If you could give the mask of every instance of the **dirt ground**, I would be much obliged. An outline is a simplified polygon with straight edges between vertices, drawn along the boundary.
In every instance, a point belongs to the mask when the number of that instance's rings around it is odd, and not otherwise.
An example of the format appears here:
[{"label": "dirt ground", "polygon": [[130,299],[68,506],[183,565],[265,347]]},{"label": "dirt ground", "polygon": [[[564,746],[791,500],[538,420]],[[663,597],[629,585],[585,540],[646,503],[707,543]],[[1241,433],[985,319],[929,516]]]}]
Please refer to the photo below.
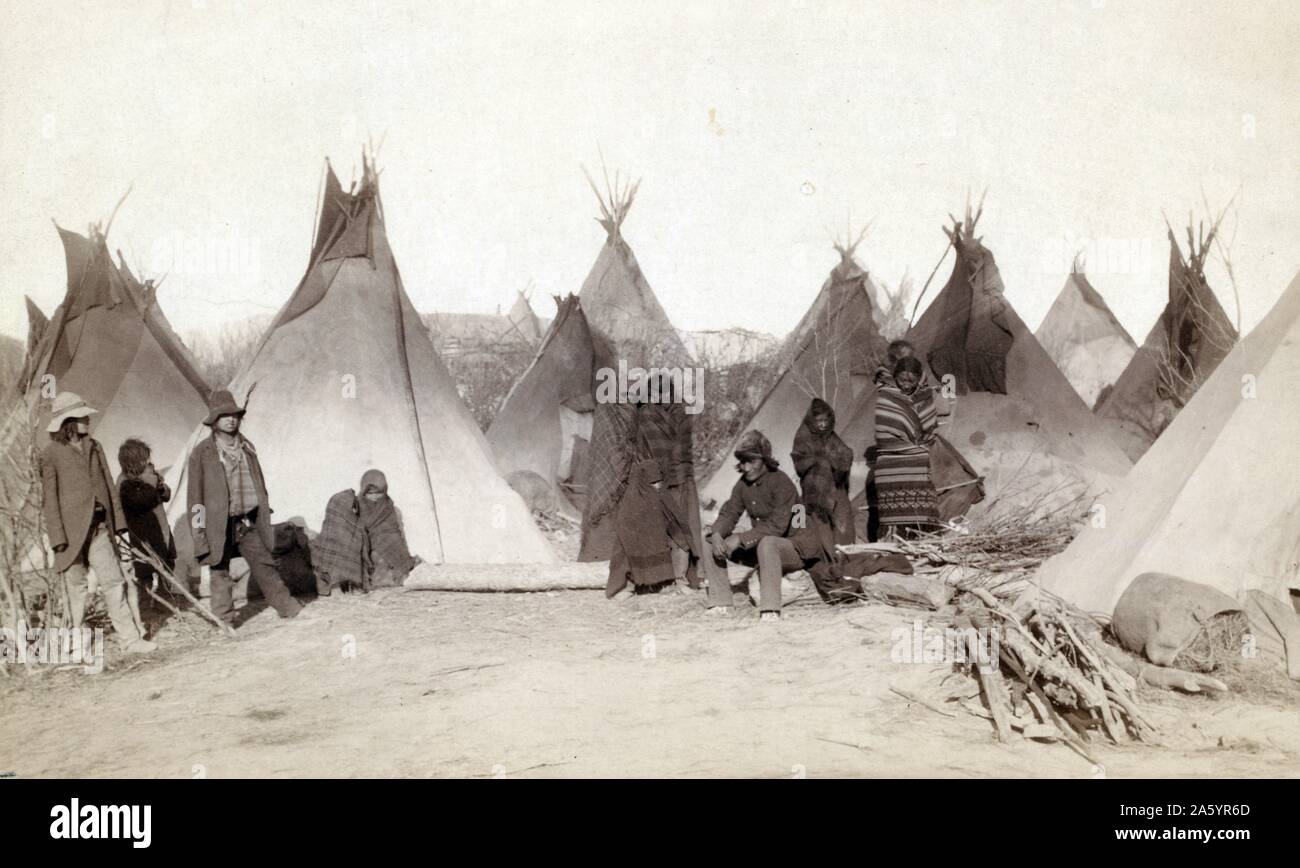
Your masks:
[{"label": "dirt ground", "polygon": [[156,655],[110,659],[101,675],[50,667],[0,678],[0,773],[18,776],[159,777],[567,777],[571,776],[770,777],[969,777],[1300,776],[1300,690],[1257,704],[1146,692],[1146,709],[1161,731],[1162,744],[1115,747],[1094,739],[1097,767],[1062,745],[1024,741],[996,745],[990,724],[959,709],[950,718],[896,695],[891,686],[934,698],[943,667],[894,662],[895,629],[906,633],[924,612],[875,604],[830,608],[815,601],[792,604],[779,624],[759,623],[752,607],[737,605],[726,618],[705,616],[702,598],[652,595],[612,604],[598,590],[514,594],[452,593],[395,589],[315,600],[307,608],[312,617],[283,623],[267,610],[248,619],[234,639],[221,638],[192,614],[162,626]]}]

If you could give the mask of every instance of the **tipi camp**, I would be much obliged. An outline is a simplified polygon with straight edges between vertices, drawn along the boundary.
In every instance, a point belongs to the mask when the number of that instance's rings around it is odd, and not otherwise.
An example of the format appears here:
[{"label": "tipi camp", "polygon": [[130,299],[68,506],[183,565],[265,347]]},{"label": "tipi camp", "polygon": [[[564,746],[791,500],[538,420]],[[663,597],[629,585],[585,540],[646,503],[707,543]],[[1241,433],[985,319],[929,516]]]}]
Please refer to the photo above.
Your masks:
[{"label": "tipi camp", "polygon": [[1171,229],[1169,233],[1170,251],[1167,305],[1140,348],[1108,394],[1099,402],[1095,413],[1109,424],[1113,433],[1132,460],[1140,458],[1232,348],[1239,336],[1207,282],[1204,271],[1206,257],[1217,231],[1217,225],[1198,239],[1188,228],[1189,256],[1185,261]]},{"label": "tipi camp", "polygon": [[578,295],[557,301],[558,310],[530,365],[512,388],[489,429],[488,438],[503,474],[530,471],[551,486],[562,509],[584,516],[580,560],[603,560],[609,557],[611,542],[600,505],[608,503],[620,483],[630,405],[595,401],[596,371],[687,365],[691,358],[642,272],[621,230],[637,191],[637,183],[623,185],[617,178],[603,193],[592,183],[602,213],[598,221],[606,232],[606,240]]},{"label": "tipi camp", "polygon": [[1293,381],[1300,368],[1300,279],[1298,275],[1271,311],[1245,339],[1232,348],[1178,416],[1132,470],[1121,489],[1105,501],[1105,526],[1086,526],[1066,550],[1045,563],[1038,576],[1041,586],[1089,612],[1110,616],[1122,594],[1136,577],[1146,572],[1160,572],[1218,589],[1237,599],[1253,589],[1289,603],[1289,592],[1300,592],[1300,488],[1293,470],[1298,459],[1294,425],[1300,414],[1300,392]]},{"label": "tipi camp", "polygon": [[940,430],[984,478],[987,492],[986,509],[1001,504],[1059,505],[1086,493],[1112,489],[1132,465],[1080,398],[1010,304],[992,254],[973,233],[981,213],[972,216],[968,208],[965,219],[946,230],[957,259],[947,284],[907,334],[918,357],[927,362],[936,381],[954,402],[948,424]]},{"label": "tipi camp", "polygon": [[[813,398],[820,397],[834,408],[841,426],[847,422],[862,393],[874,390],[872,375],[884,357],[887,346],[877,324],[878,311],[873,300],[879,295],[868,273],[856,261],[853,255],[863,236],[835,245],[839,260],[798,325],[785,340],[779,352],[781,373],[744,428],[761,430],[770,440],[774,454],[788,472],[790,468],[789,456],[796,433]],[[704,486],[700,495],[706,505],[724,503],[737,479],[731,456],[735,444],[725,451],[722,464]],[[848,443],[859,459],[866,444]]]},{"label": "tipi camp", "polygon": [[1088,407],[1095,407],[1102,390],[1116,382],[1132,359],[1137,349],[1134,341],[1087,278],[1082,263],[1076,259],[1064,285],[1035,334],[1038,341]]},{"label": "tipi camp", "polygon": [[67,295],[32,346],[17,388],[30,406],[53,397],[56,391],[73,391],[100,412],[91,417],[91,434],[103,444],[113,473],[117,474],[117,447],[131,435],[142,435],[151,445],[158,468],[163,472],[205,414],[204,400],[209,388],[191,355],[162,314],[152,283],[140,284],[124,262],[113,263],[104,233],[92,226],[89,237],[59,228],[67,266]]},{"label": "tipi camp", "polygon": [[[401,515],[412,553],[434,563],[546,563],[556,559],[520,497],[499,477],[486,443],[458,394],[405,290],[386,237],[384,215],[373,164],[366,159],[360,184],[345,192],[328,164],[316,235],[305,275],[230,388],[237,400],[247,403],[246,433],[256,446],[278,521],[299,516],[309,528],[319,529],[329,497],[356,484],[368,468],[380,468],[391,482],[390,494]],[[170,518],[175,524],[184,509],[185,498],[174,498]],[[184,478],[172,482],[173,491],[185,491]],[[199,425],[189,444],[208,434]]]}]

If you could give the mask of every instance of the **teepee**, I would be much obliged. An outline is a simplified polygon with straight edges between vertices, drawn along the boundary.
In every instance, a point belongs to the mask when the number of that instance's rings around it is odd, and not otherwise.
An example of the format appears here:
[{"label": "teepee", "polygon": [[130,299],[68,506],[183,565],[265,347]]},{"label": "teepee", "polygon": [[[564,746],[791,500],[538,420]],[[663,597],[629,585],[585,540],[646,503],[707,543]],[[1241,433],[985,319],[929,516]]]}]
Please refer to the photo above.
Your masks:
[{"label": "teepee", "polygon": [[533,310],[526,294],[522,291],[518,291],[514,302],[507,315],[508,326],[503,339],[508,342],[517,341],[525,343],[530,347],[535,347],[543,336],[540,322]]},{"label": "teepee", "polygon": [[906,332],[910,326],[910,311],[915,299],[914,282],[910,275],[905,273],[896,290],[891,292],[882,285],[877,303],[879,314],[878,322],[882,335],[886,340],[891,341],[904,338]]},{"label": "teepee", "polygon": [[987,509],[1002,504],[1060,505],[1087,492],[1099,493],[1111,489],[1131,465],[1009,303],[994,257],[974,233],[979,216],[968,209],[964,220],[945,230],[958,257],[947,284],[907,334],[917,356],[927,363],[945,395],[953,400],[949,421],[940,431],[985,479]]},{"label": "teepee", "polygon": [[1077,258],[1059,294],[1034,335],[1088,407],[1095,407],[1102,390],[1116,382],[1130,362],[1137,349],[1133,339],[1116,318],[1102,297],[1089,281],[1080,262]]},{"label": "teepee", "polygon": [[579,292],[583,311],[594,338],[609,347],[614,363],[625,361],[628,366],[687,365],[691,360],[689,353],[650,286],[622,232],[622,227],[637,193],[639,182],[623,185],[617,175],[612,186],[606,176],[606,193],[602,194],[588,175],[588,180],[597,197],[601,213],[597,221],[606,231],[606,240]]},{"label": "teepee", "polygon": [[[781,373],[744,428],[762,431],[772,444],[774,454],[788,473],[792,470],[789,457],[796,433],[813,398],[820,397],[834,408],[843,437],[843,426],[850,420],[851,412],[864,392],[874,391],[873,373],[885,355],[886,343],[877,325],[878,310],[875,303],[878,293],[869,274],[855,261],[854,254],[862,234],[855,240],[834,245],[840,258],[796,328],[787,336],[779,352]],[[723,461],[701,490],[703,503],[719,505],[728,497],[737,478],[731,457],[738,440],[726,450]],[[867,443],[847,442],[859,459]]]},{"label": "teepee", "polygon": [[[100,412],[90,418],[92,435],[102,443],[113,474],[118,473],[117,450],[123,440],[136,435],[151,445],[156,465],[163,473],[205,414],[204,399],[209,389],[196,363],[161,312],[152,283],[141,284],[122,260],[114,264],[103,233],[92,225],[89,237],[57,227],[66,254],[67,295],[32,345],[18,385],[23,413],[62,391],[74,391]],[[34,330],[43,317],[28,303]]]},{"label": "teepee", "polygon": [[44,313],[29,296],[24,296],[29,325],[26,347],[26,352],[28,357],[34,354],[48,325],[49,321]]},{"label": "teepee", "polygon": [[595,364],[592,337],[578,297],[573,295],[557,301],[557,312],[533,359],[511,389],[485,435],[501,471],[508,479],[517,472],[531,472],[542,478],[556,495],[557,505],[575,517],[580,516],[584,499],[594,403],[593,392]]},{"label": "teepee", "polygon": [[690,355],[653,292],[621,230],[638,188],[636,183],[623,184],[618,178],[602,193],[587,176],[598,201],[606,240],[578,295],[557,300],[558,309],[529,366],[512,388],[486,434],[502,472],[511,478],[522,471],[536,474],[556,493],[561,510],[582,518],[581,561],[608,560],[612,547],[610,522],[602,522],[621,484],[632,404],[596,400],[597,378],[625,369],[690,365]]},{"label": "teepee", "polygon": [[[300,517],[309,529],[319,530],[328,499],[339,490],[354,488],[369,467],[385,471],[412,552],[433,563],[545,563],[556,559],[520,497],[499,477],[489,450],[406,293],[386,236],[384,214],[373,163],[366,159],[360,184],[345,192],[327,163],[324,196],[306,273],[229,389],[249,409],[243,430],[256,446],[277,521]],[[185,497],[173,499],[172,522],[184,511]],[[209,432],[200,424],[189,442],[191,447]],[[172,482],[174,491],[185,492],[183,477]]]},{"label": "teepee", "polygon": [[1296,277],[1271,311],[1245,339],[1232,348],[1186,406],[1132,470],[1119,491],[1105,500],[1104,526],[1086,527],[1065,551],[1046,562],[1037,576],[1041,586],[1087,611],[1109,616],[1132,580],[1146,571],[1163,572],[1213,587],[1239,599],[1243,592],[1255,589],[1288,602],[1289,591],[1300,591],[1300,485],[1294,471],[1300,459],[1295,420],[1300,419],[1300,392],[1293,381],[1300,370],[1300,278]]},{"label": "teepee", "polygon": [[1218,226],[1198,240],[1188,228],[1189,256],[1184,259],[1173,233],[1169,231],[1170,253],[1167,305],[1140,348],[1111,389],[1098,404],[1095,413],[1109,424],[1113,434],[1133,461],[1141,457],[1231,349],[1239,336],[1207,282],[1203,266]]}]

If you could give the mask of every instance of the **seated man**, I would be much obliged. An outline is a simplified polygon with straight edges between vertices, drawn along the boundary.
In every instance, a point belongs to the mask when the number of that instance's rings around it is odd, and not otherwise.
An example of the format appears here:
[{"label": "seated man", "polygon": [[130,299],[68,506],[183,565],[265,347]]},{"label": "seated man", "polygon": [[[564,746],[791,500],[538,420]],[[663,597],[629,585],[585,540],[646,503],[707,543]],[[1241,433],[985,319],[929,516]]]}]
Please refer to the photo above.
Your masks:
[{"label": "seated man", "polygon": [[315,569],[318,595],[329,595],[335,587],[356,586],[368,592],[373,587],[400,586],[420,558],[410,555],[396,508],[387,494],[386,478],[380,470],[372,469],[363,474],[358,493],[349,488],[330,497],[320,534],[312,545],[312,563]]},{"label": "seated man", "polygon": [[[797,542],[790,536],[799,529],[791,526],[799,496],[796,487],[772,456],[770,443],[760,431],[751,430],[744,434],[735,453],[741,475],[708,534],[708,542],[712,554],[709,574],[710,606],[719,612],[730,604],[730,585],[726,576],[726,561],[758,567],[760,586],[760,620],[778,620],[781,610],[781,579],[784,574],[804,569],[819,557],[817,552],[800,552],[803,543],[816,541],[801,534]],[[737,521],[747,512],[753,529],[739,534],[733,533]]]}]

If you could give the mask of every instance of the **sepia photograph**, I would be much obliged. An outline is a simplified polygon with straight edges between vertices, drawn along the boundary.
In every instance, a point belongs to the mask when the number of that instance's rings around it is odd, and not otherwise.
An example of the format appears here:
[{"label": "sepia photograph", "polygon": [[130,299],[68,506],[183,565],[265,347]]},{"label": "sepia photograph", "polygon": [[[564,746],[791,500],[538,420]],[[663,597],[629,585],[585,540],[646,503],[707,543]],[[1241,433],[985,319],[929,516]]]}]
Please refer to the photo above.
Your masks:
[{"label": "sepia photograph", "polygon": [[[24,781],[264,779],[1255,779],[1300,777],[1300,7],[1289,0],[706,0],[702,2],[391,0],[8,2],[0,43],[0,567],[0,774],[19,800]],[[121,837],[148,847],[148,812],[129,821],[80,798],[38,804],[43,839]],[[1171,797],[1106,812],[1102,837],[1171,821],[1175,838],[1225,837]],[[1252,805],[1225,790],[1215,822],[1248,839]]]}]

